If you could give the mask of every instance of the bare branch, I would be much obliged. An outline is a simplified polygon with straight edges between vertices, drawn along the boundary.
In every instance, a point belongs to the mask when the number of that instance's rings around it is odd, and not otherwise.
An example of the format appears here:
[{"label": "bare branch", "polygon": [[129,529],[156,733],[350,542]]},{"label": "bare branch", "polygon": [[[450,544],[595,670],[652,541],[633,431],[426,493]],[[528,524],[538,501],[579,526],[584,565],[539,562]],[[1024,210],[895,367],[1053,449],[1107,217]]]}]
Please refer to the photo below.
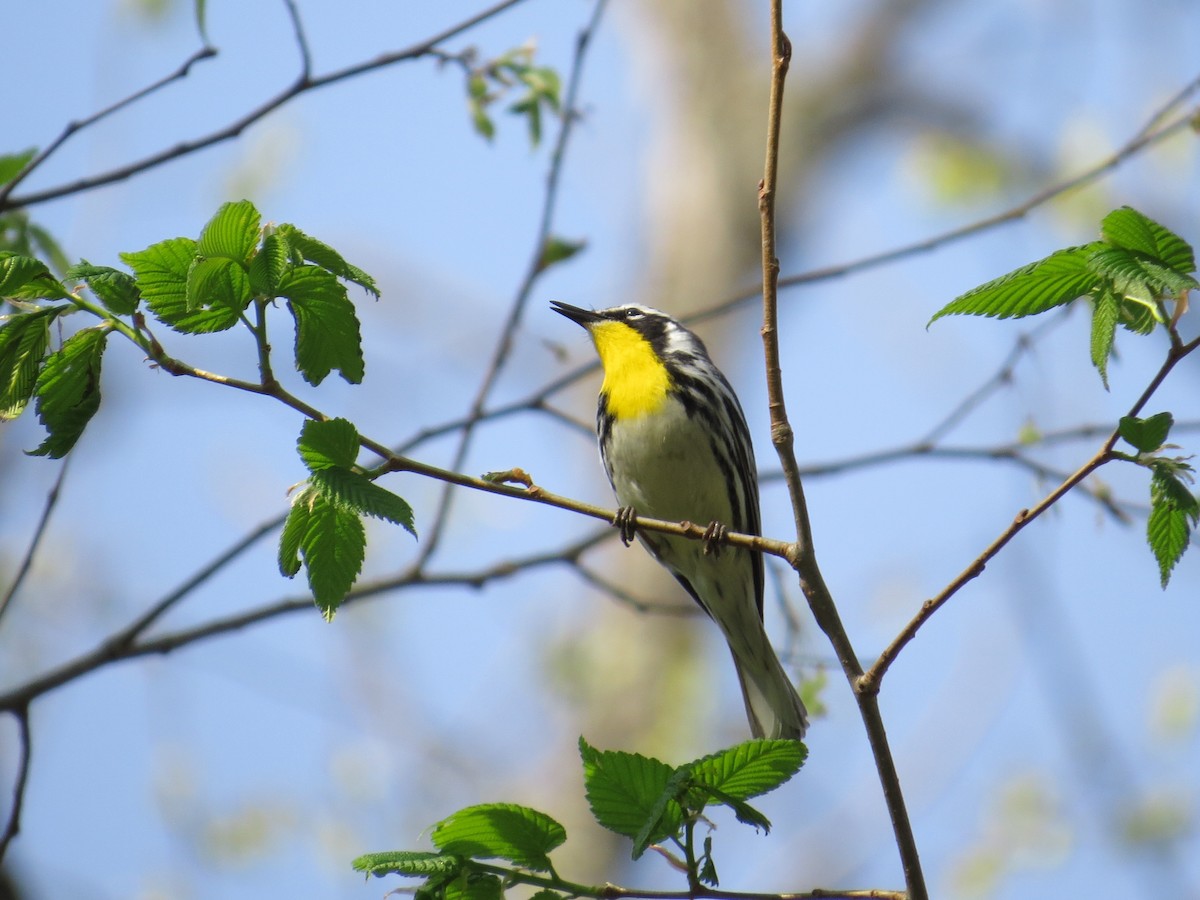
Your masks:
[{"label": "bare branch", "polygon": [[[1120,435],[1114,428],[1096,453],[1075,472],[1065,479],[1033,508],[1020,510],[1008,527],[939,594],[925,601],[918,612],[906,625],[860,680],[865,689],[877,691],[882,679],[901,651],[935,612],[968,583],[980,575],[989,563],[1017,534],[1095,471],[1113,459],[1113,449]],[[1200,338],[1189,343],[1171,346],[1166,359],[1145,390],[1129,410],[1127,415],[1136,416],[1157,390],[1176,364],[1200,346]]]},{"label": "bare branch", "polygon": [[14,780],[12,806],[4,829],[0,836],[0,862],[4,859],[8,847],[20,830],[20,820],[27,786],[31,760],[31,739],[28,706],[22,705],[12,710],[18,727],[19,741],[19,750],[17,772]]},{"label": "bare branch", "polygon": [[46,531],[52,513],[59,499],[69,460],[64,460],[55,481],[47,495],[43,510],[27,548],[11,584],[0,600],[0,619],[2,619],[31,568],[32,563]]},{"label": "bare branch", "polygon": [[[121,181],[200,150],[237,137],[247,128],[302,94],[375,70],[428,56],[442,57],[436,46],[458,35],[524,1],[504,0],[433,36],[402,50],[395,51],[316,77],[308,74],[306,47],[298,18],[292,19],[301,48],[302,68],[292,84],[259,106],[227,125],[204,136],[183,142],[136,161],[68,183],[17,197],[0,195],[0,212],[15,208],[27,207]],[[138,99],[149,91],[186,74],[184,70],[116,104],[117,109]],[[211,48],[204,48],[192,61],[213,55]],[[85,124],[90,124],[98,117],[94,116]],[[78,131],[78,125],[70,133]]]}]

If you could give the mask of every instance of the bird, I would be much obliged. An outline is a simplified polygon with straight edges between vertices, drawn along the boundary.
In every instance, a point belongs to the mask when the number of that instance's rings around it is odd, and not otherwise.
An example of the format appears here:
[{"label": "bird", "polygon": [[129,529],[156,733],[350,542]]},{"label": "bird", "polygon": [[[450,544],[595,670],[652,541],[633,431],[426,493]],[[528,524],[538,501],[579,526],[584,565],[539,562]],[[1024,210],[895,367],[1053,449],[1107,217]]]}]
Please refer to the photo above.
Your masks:
[{"label": "bird", "polygon": [[[711,359],[703,341],[674,318],[657,309],[632,303],[594,311],[552,300],[550,308],[588,331],[603,366],[603,379],[599,393],[596,426],[600,456],[619,507],[614,523],[627,546],[635,538],[667,569],[721,630],[734,662],[752,735],[756,738],[802,740],[807,728],[807,711],[766,634],[763,617],[764,566],[761,552],[719,543],[727,530],[754,535],[761,533],[757,475],[749,429],[735,391]],[[707,525],[704,541],[634,528],[638,516]]]}]

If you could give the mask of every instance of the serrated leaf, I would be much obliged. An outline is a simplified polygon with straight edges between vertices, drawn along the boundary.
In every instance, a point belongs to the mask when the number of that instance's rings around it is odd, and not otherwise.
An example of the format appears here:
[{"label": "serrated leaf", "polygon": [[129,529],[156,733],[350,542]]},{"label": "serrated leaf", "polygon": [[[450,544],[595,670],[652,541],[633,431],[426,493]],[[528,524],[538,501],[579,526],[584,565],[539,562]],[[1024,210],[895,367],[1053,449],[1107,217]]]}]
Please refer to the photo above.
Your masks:
[{"label": "serrated leaf", "polygon": [[[691,764],[675,768],[658,798],[650,808],[640,829],[633,839],[632,857],[635,861],[640,858],[648,847],[662,839],[659,832],[664,820],[669,819],[671,808],[680,808],[684,805],[681,801],[691,788]],[[694,807],[689,805],[689,812],[698,813],[703,809],[705,798],[700,797]]]},{"label": "serrated leaf", "polygon": [[442,853],[415,851],[390,851],[364,854],[352,860],[352,868],[369,876],[381,877],[392,874],[413,877],[428,877],[433,875],[454,876],[462,869],[462,860],[458,857]]},{"label": "serrated leaf", "polygon": [[696,761],[692,768],[692,778],[695,783],[719,790],[723,794],[738,800],[746,800],[776,789],[797,773],[807,757],[807,749],[803,743],[790,740],[766,740],[760,739],[745,742]]},{"label": "serrated leaf", "polygon": [[204,258],[222,258],[244,265],[248,263],[259,240],[261,217],[254,205],[246,200],[224,203],[205,226],[197,244],[197,253]]},{"label": "serrated leaf", "polygon": [[297,368],[308,383],[318,386],[332,370],[337,369],[346,382],[356,384],[362,381],[364,370],[359,321],[343,286],[331,272],[315,266],[297,266],[285,275],[277,289],[279,296],[286,298],[296,324],[295,354]]},{"label": "serrated leaf", "polygon": [[0,297],[31,300],[44,298],[49,299],[64,299],[70,295],[54,277],[46,265],[37,259],[8,251],[0,251]]},{"label": "serrated leaf", "polygon": [[359,436],[353,424],[341,417],[325,421],[308,420],[304,423],[297,443],[298,451],[307,468],[312,472],[333,467],[350,468],[355,464],[359,450]]},{"label": "serrated leaf", "polygon": [[1165,227],[1130,207],[1126,206],[1111,212],[1102,221],[1101,232],[1105,240],[1115,246],[1139,252],[1160,261],[1163,265],[1180,273],[1191,273],[1196,267],[1193,250],[1183,239]]},{"label": "serrated leaf", "polygon": [[1112,279],[1116,292],[1146,302],[1162,297],[1175,297],[1185,291],[1200,287],[1194,278],[1164,266],[1154,258],[1140,252],[1119,247],[1102,247],[1091,254],[1089,264],[1093,271]]},{"label": "serrated leaf", "polygon": [[303,560],[309,586],[315,601],[327,620],[331,620],[360,573],[365,554],[365,532],[360,516],[335,502],[310,484],[298,491],[292,502],[281,539],[280,566],[286,576],[299,570],[295,565],[296,558]]},{"label": "serrated leaf", "polygon": [[1116,295],[1108,289],[1102,289],[1094,299],[1090,345],[1091,361],[1098,371],[1105,389],[1108,390],[1107,367],[1110,358],[1120,311],[1120,302]]},{"label": "serrated leaf", "polygon": [[255,296],[275,297],[278,285],[289,264],[290,248],[285,237],[277,232],[272,232],[263,239],[262,245],[249,264],[248,271],[252,291]]},{"label": "serrated leaf", "polygon": [[405,500],[373,482],[361,473],[341,468],[326,468],[313,472],[309,481],[332,500],[361,515],[367,515],[399,525],[416,537],[412,508]]},{"label": "serrated leaf", "polygon": [[963,294],[938,311],[930,320],[930,324],[943,316],[955,314],[977,315],[1000,318],[1023,317],[1037,314],[1066,304],[1093,291],[1103,280],[1088,265],[1089,256],[1101,245],[1091,244],[1062,250],[1042,260],[1020,268]]},{"label": "serrated leaf", "polygon": [[1200,503],[1183,482],[1165,467],[1156,467],[1151,479],[1151,510],[1147,523],[1147,539],[1159,566],[1161,586],[1165,589],[1168,585],[1171,573],[1188,546],[1191,533],[1200,517]]},{"label": "serrated leaf", "polygon": [[294,256],[312,263],[339,278],[357,284],[377,298],[381,296],[373,278],[361,269],[347,262],[338,252],[328,245],[306,234],[291,224],[282,224],[275,230],[284,236]]},{"label": "serrated leaf", "polygon": [[1121,437],[1141,452],[1148,453],[1159,449],[1165,442],[1174,423],[1172,413],[1163,412],[1143,419],[1131,416],[1121,417],[1118,424],[1118,432]]},{"label": "serrated leaf", "polygon": [[683,820],[683,809],[674,801],[667,803],[660,816],[655,813],[655,808],[675,772],[673,768],[662,761],[633,753],[597,750],[580,738],[580,752],[583,761],[586,797],[594,817],[603,827],[635,840],[653,815],[655,823],[645,837],[645,843],[655,843],[679,831]]},{"label": "serrated leaf", "polygon": [[6,154],[0,155],[0,185],[6,184],[14,179],[37,154],[37,148],[30,148],[25,151],[14,154]]},{"label": "serrated leaf", "polygon": [[68,281],[83,281],[101,303],[112,312],[121,315],[130,315],[136,310],[140,297],[134,278],[127,273],[106,266],[94,266],[84,260],[66,270],[65,276]]},{"label": "serrated leaf", "polygon": [[78,332],[66,341],[60,349],[48,357],[37,379],[34,391],[36,415],[50,434],[36,449],[27,452],[31,455],[61,458],[71,450],[100,406],[100,378],[102,357],[109,331],[105,328],[89,328]]},{"label": "serrated leaf", "polygon": [[245,269],[240,263],[221,257],[206,258],[198,257],[190,267],[187,279],[185,301],[190,311],[211,308],[226,307],[239,313],[244,311],[252,298],[249,279]]},{"label": "serrated leaf", "polygon": [[172,329],[182,333],[209,333],[227,330],[238,322],[240,310],[223,305],[200,309],[189,309],[187,299],[188,276],[196,255],[196,241],[180,237],[159,242],[141,251],[120,254],[122,260],[133,269],[138,289],[154,316]]},{"label": "serrated leaf", "polygon": [[712,887],[719,887],[719,880],[714,861],[712,857],[712,840],[711,836],[706,836],[704,843],[704,852],[701,858],[697,874],[700,881]]},{"label": "serrated leaf", "polygon": [[566,831],[557,821],[540,811],[513,804],[496,803],[473,806],[458,811],[434,825],[430,838],[440,851],[475,859],[500,858],[537,871],[545,871],[551,868],[548,854],[566,840]]},{"label": "serrated leaf", "polygon": [[50,322],[69,308],[60,306],[40,309],[15,316],[0,328],[0,421],[15,418],[21,414],[33,394],[41,364],[49,344]]}]

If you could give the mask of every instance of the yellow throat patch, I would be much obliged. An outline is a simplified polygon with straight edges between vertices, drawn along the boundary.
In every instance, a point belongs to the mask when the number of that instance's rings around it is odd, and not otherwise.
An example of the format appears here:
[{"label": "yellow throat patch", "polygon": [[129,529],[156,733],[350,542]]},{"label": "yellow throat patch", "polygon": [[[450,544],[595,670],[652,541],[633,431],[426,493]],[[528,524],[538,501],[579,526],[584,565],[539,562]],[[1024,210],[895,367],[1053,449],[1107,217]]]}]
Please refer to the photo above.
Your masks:
[{"label": "yellow throat patch", "polygon": [[618,420],[637,417],[657,411],[666,400],[671,384],[669,373],[647,340],[633,328],[621,322],[602,321],[590,326],[589,330],[602,363],[605,375],[600,391],[607,396],[607,411]]}]

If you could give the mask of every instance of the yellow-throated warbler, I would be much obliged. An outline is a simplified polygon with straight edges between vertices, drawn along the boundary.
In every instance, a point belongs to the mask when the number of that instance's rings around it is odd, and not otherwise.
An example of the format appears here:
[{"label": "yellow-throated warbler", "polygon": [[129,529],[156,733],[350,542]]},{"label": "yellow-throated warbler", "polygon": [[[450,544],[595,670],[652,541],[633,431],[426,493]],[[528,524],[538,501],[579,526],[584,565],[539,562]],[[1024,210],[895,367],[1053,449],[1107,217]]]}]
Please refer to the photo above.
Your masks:
[{"label": "yellow-throated warbler", "polygon": [[[632,538],[629,522],[636,515],[672,521],[688,521],[755,535],[761,534],[757,476],[749,432],[738,399],[725,377],[711,361],[702,340],[663,312],[631,304],[593,312],[554,301],[551,308],[588,330],[602,362],[604,377],[600,392],[597,421],[600,454],[622,514],[617,518],[627,544]],[[807,728],[806,710],[771,645],[763,626],[764,571],[762,553],[659,533],[637,531],[637,537],[719,626],[733,655],[752,733],[757,737],[800,739]]]}]

